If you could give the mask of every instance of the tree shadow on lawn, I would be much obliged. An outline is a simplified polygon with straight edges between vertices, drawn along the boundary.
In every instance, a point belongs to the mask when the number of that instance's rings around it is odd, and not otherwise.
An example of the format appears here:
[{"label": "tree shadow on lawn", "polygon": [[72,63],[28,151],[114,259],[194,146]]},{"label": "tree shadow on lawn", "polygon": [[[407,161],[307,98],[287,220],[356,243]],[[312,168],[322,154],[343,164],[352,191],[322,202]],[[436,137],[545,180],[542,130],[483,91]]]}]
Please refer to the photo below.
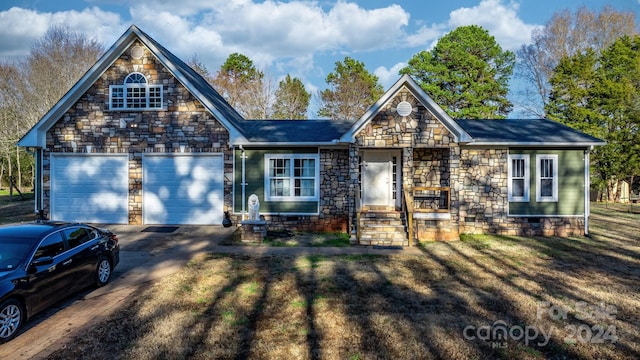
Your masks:
[{"label": "tree shadow on lawn", "polygon": [[[637,343],[637,334],[620,334],[621,340],[615,344],[566,344],[563,327],[576,321],[550,319],[549,310],[555,305],[582,301],[593,304],[597,299],[576,289],[572,277],[557,279],[558,270],[553,267],[577,260],[563,256],[576,250],[571,245],[524,265],[513,253],[468,242],[433,243],[425,247],[423,256],[377,256],[373,255],[278,257],[253,257],[213,254],[192,263],[178,274],[164,279],[148,291],[134,299],[123,309],[72,342],[74,351],[64,349],[53,354],[51,359],[108,357],[125,359],[188,358],[241,359],[249,358],[342,359],[386,358],[390,359],[527,358],[627,358],[639,355],[637,348],[629,345]],[[522,246],[531,248],[534,255],[553,245],[545,240],[534,239]],[[539,330],[544,326],[548,332],[552,327],[557,331],[547,340]],[[120,340],[104,344],[88,340],[95,337]],[[541,300],[550,303],[541,307],[542,315],[538,314]],[[613,324],[618,325],[625,320],[618,318]]]}]

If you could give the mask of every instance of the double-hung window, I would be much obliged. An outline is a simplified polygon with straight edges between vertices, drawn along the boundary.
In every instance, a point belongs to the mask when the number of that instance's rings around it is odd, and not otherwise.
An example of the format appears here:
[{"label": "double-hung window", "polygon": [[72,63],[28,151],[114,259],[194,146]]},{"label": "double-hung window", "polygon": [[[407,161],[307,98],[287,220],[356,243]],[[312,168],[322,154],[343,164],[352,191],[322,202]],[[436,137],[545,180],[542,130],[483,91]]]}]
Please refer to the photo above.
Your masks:
[{"label": "double-hung window", "polygon": [[529,166],[529,155],[525,154],[510,154],[508,158],[509,163],[508,174],[508,200],[515,202],[529,202],[529,185],[530,181]]},{"label": "double-hung window", "polygon": [[142,74],[138,72],[133,72],[126,77],[123,85],[111,85],[109,89],[109,106],[110,110],[153,110],[162,109],[163,99],[162,85],[152,85],[148,84],[146,77]]},{"label": "double-hung window", "polygon": [[267,154],[265,157],[265,199],[268,201],[314,201],[319,199],[319,158],[317,154]]},{"label": "double-hung window", "polygon": [[537,170],[536,183],[537,190],[536,201],[541,202],[554,202],[558,200],[558,155],[545,155],[536,155]]}]

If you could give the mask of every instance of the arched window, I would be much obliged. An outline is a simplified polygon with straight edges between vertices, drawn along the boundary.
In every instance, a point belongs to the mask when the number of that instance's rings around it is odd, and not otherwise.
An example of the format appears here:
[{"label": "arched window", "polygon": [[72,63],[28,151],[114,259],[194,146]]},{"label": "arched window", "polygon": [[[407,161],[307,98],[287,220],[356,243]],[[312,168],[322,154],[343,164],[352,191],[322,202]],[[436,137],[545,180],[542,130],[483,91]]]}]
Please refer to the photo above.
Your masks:
[{"label": "arched window", "polygon": [[123,85],[111,85],[110,88],[109,106],[111,110],[143,110],[162,109],[163,97],[162,85],[149,85],[145,76],[141,73],[137,72],[133,72],[126,77]]}]

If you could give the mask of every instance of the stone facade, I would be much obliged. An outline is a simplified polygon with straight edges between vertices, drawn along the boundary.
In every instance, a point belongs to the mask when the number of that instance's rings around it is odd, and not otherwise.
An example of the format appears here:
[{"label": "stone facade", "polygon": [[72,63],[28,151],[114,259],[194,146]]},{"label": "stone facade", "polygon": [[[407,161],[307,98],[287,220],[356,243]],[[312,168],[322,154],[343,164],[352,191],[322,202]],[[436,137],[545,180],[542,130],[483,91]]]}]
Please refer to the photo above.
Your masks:
[{"label": "stone facade", "polygon": [[455,186],[458,190],[460,229],[461,233],[500,233],[507,223],[508,196],[507,191],[507,182],[508,178],[507,167],[507,161],[508,149],[471,149],[465,148],[461,153],[459,176]]},{"label": "stone facade", "polygon": [[[452,183],[452,174],[458,174],[457,167],[459,163],[460,149],[455,142],[455,136],[425,107],[417,100],[405,86],[397,94],[370,122],[356,137],[356,146],[352,146],[352,156],[356,156],[361,150],[372,149],[402,149],[402,190],[420,186],[437,187],[450,187]],[[449,240],[459,237],[457,208],[453,207],[457,203],[457,189],[451,186],[451,218],[446,220],[415,220],[415,232],[418,240]],[[400,116],[396,111],[397,105],[403,101],[409,102],[413,108],[412,113],[407,116]],[[352,179],[356,179],[354,186],[359,190],[358,178],[359,166],[352,166]],[[352,208],[356,209],[355,202]]]},{"label": "stone facade", "polygon": [[[556,236],[579,235],[584,234],[584,219],[580,217],[516,217],[508,215],[508,148],[479,148],[456,144],[453,135],[404,87],[370,122],[356,137],[356,142],[350,149],[352,159],[350,171],[351,175],[350,196],[354,196],[359,190],[357,158],[360,152],[367,149],[387,149],[402,148],[402,188],[409,189],[416,187],[450,187],[450,210],[447,217],[443,219],[436,216],[414,220],[416,239],[420,241],[459,239],[461,233],[535,236],[534,235]],[[413,105],[412,115],[400,117],[395,110],[400,101],[407,101]],[[356,202],[351,200],[349,208],[351,218],[349,223],[355,226],[353,219],[357,210]]]},{"label": "stone facade", "polygon": [[[449,187],[450,210],[446,217],[415,220],[417,240],[456,240],[461,233],[487,233],[509,235],[579,235],[584,233],[584,219],[580,217],[514,217],[508,215],[508,148],[482,148],[457,144],[454,136],[405,86],[356,134],[353,144],[320,149],[320,197],[318,215],[306,216],[267,215],[269,229],[294,229],[316,231],[354,231],[360,191],[360,155],[369,150],[393,150],[400,154],[400,181],[398,192],[415,187]],[[227,130],[139,41],[131,45],[143,47],[144,56],[133,58],[128,49],[47,132],[42,166],[44,215],[48,217],[50,198],[50,158],[53,153],[127,154],[129,161],[129,224],[142,224],[142,158],[145,153],[209,153],[224,154],[224,209],[231,209],[233,200],[233,154]],[[163,110],[113,111],[109,109],[109,85],[122,85],[125,78],[133,72],[144,74],[150,84],[161,84],[163,88]],[[410,115],[400,116],[395,109],[402,102],[407,102],[413,107]],[[239,223],[241,219],[237,214],[234,222]]]},{"label": "stone facade", "polygon": [[[185,152],[196,153],[224,153],[224,178],[225,208],[231,208],[233,165],[228,132],[154,56],[139,42],[132,45],[144,47],[144,56],[139,59],[132,58],[128,49],[81,98],[47,133],[46,148],[43,154],[44,160],[49,159],[51,153],[60,152],[125,153],[129,155],[129,224],[142,224],[142,154],[147,153],[171,153],[180,152],[183,145]],[[149,84],[163,84],[163,110],[133,111],[109,111],[109,85],[122,85],[126,76],[133,72],[140,72],[146,77]],[[43,186],[45,213],[48,216],[50,198],[49,161],[44,161],[43,172],[44,181]]]}]

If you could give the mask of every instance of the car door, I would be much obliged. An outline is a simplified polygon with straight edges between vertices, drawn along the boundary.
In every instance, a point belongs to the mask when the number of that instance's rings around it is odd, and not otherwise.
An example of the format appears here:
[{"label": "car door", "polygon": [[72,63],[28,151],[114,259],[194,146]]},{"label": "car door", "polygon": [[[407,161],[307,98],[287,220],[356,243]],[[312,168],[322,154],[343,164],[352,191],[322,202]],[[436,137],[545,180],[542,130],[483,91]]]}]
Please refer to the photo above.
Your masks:
[{"label": "car door", "polygon": [[[47,307],[60,300],[65,294],[61,291],[65,286],[63,277],[64,273],[64,268],[63,264],[66,259],[65,254],[65,245],[63,236],[61,232],[54,232],[43,239],[36,251],[32,259],[32,264],[29,268],[28,282],[30,286],[30,294],[29,298],[31,303],[32,312],[37,312]],[[52,261],[39,265],[33,265],[36,260],[48,258]]]},{"label": "car door", "polygon": [[70,291],[76,291],[86,287],[94,282],[94,273],[96,264],[100,251],[100,247],[96,239],[97,233],[91,229],[84,226],[75,226],[67,228],[62,231],[65,239],[68,250],[67,259],[65,263],[65,272],[64,277],[69,279],[67,281],[71,286]]}]

